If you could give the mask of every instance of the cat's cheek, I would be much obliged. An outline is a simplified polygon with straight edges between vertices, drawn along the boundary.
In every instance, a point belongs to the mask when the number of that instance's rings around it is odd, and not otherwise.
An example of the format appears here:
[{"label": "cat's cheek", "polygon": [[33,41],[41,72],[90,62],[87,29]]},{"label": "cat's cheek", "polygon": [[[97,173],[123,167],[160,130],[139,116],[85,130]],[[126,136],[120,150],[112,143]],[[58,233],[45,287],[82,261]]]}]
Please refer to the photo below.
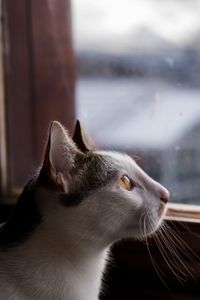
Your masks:
[{"label": "cat's cheek", "polygon": [[134,212],[140,211],[143,207],[143,202],[140,196],[141,195],[137,195],[136,192],[134,195],[130,196],[130,202],[132,207],[134,207]]},{"label": "cat's cheek", "polygon": [[134,190],[130,191],[125,191],[126,193],[125,201],[129,200],[128,201],[128,205],[132,208],[134,208],[134,212],[136,212],[140,210],[145,206],[143,198],[141,195],[140,191],[136,188]]}]

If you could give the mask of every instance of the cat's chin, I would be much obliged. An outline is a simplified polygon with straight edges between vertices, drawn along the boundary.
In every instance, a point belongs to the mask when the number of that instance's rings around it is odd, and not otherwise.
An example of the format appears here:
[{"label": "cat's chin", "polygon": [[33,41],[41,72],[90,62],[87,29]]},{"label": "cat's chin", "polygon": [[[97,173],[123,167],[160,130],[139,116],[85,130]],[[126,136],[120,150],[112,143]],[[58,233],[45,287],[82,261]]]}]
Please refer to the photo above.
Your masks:
[{"label": "cat's chin", "polygon": [[146,206],[141,208],[136,212],[133,211],[133,210],[129,212],[129,216],[124,220],[123,219],[124,223],[123,225],[119,230],[115,231],[114,232],[114,236],[113,240],[117,241],[121,239],[121,238],[125,238],[139,240],[143,240],[147,239],[147,237],[154,235],[162,226],[164,218],[165,213],[167,208],[166,204],[161,202],[156,202],[154,205],[153,209]]},{"label": "cat's chin", "polygon": [[150,217],[147,213],[144,217],[141,217],[137,226],[128,226],[127,229],[127,237],[130,238],[134,238],[140,240],[145,240],[146,238],[155,234],[158,229],[162,226],[164,213],[165,209],[161,214],[161,211],[157,214],[153,218],[151,214]]},{"label": "cat's chin", "polygon": [[147,238],[148,237],[153,236],[162,225],[163,221],[163,216],[162,216],[156,220],[152,221],[152,219],[149,220],[147,219],[145,224],[143,224],[143,230],[140,230],[138,237],[138,239],[143,240]]},{"label": "cat's chin", "polygon": [[146,218],[145,216],[143,222],[144,223],[140,222],[140,232],[142,237],[145,238],[150,236],[156,233],[156,232],[162,225],[164,217],[166,210],[166,205],[162,203],[160,203],[159,207],[152,213],[146,213]]}]

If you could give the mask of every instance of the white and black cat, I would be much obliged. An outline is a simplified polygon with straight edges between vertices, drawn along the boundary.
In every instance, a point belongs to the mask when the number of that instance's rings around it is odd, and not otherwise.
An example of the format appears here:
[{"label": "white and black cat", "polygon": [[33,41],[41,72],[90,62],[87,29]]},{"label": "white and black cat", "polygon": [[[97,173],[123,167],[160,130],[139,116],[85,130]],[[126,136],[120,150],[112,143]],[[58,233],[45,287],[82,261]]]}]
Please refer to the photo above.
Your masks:
[{"label": "white and black cat", "polygon": [[110,245],[116,241],[125,237],[143,238],[144,232],[141,231],[141,219],[145,216],[146,223],[145,234],[150,235],[158,228],[161,223],[169,196],[168,191],[162,186],[149,177],[136,163],[133,159],[126,155],[114,152],[96,151],[89,151],[81,135],[81,130],[78,123],[74,138],[76,145],[61,124],[55,121],[51,124],[44,162],[39,172],[25,187],[9,220],[2,228],[0,234],[0,300],[94,300],[98,299],[102,275],[105,265],[107,253]]}]

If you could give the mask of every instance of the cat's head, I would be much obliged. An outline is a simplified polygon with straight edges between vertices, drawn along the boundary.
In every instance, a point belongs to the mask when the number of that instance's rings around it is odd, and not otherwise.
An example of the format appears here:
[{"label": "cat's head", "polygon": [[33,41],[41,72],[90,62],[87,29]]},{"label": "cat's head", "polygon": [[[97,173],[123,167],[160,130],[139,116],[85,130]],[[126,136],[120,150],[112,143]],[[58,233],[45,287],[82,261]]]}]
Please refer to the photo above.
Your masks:
[{"label": "cat's head", "polygon": [[45,216],[46,220],[56,224],[60,229],[69,234],[71,230],[75,236],[96,242],[108,244],[124,237],[128,237],[141,238],[154,232],[160,225],[166,206],[169,196],[169,192],[162,186],[147,175],[130,156],[120,153],[108,151],[99,151],[91,150],[84,138],[79,123],[76,128],[74,136],[74,142],[60,123],[52,122],[50,129],[49,137],[43,166],[41,169],[38,181],[43,199],[41,207]]}]

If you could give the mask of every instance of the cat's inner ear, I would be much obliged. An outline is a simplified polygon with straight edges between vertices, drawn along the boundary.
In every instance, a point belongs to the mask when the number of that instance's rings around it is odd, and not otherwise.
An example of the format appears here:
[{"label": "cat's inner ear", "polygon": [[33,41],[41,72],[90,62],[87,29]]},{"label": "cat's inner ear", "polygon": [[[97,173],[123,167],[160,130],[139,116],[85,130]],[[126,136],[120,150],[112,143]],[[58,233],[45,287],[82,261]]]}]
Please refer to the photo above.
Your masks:
[{"label": "cat's inner ear", "polygon": [[77,153],[81,153],[76,146],[70,137],[68,133],[64,128],[59,122],[54,121],[51,124],[49,132],[49,136],[42,167],[40,171],[40,182],[51,184],[56,188],[58,188],[64,191],[68,191],[68,184],[70,176],[70,173],[74,167],[74,163],[75,157]]},{"label": "cat's inner ear", "polygon": [[68,191],[68,184],[72,169],[73,169],[76,155],[81,153],[69,135],[67,131],[59,122],[53,121],[50,126],[49,133],[48,141],[45,153],[44,159],[40,173],[40,181],[46,184],[52,183],[56,188],[60,188],[64,191]]},{"label": "cat's inner ear", "polygon": [[78,119],[76,122],[74,133],[72,138],[75,143],[82,152],[87,152],[95,149],[96,148],[94,143],[90,137],[85,133],[85,131],[80,123],[80,122]]},{"label": "cat's inner ear", "polygon": [[70,171],[74,165],[74,160],[78,150],[77,148],[70,137],[68,133],[59,122],[55,121],[51,123],[50,134],[50,141],[49,158],[51,165],[53,168],[56,174],[62,173],[67,175]]}]

